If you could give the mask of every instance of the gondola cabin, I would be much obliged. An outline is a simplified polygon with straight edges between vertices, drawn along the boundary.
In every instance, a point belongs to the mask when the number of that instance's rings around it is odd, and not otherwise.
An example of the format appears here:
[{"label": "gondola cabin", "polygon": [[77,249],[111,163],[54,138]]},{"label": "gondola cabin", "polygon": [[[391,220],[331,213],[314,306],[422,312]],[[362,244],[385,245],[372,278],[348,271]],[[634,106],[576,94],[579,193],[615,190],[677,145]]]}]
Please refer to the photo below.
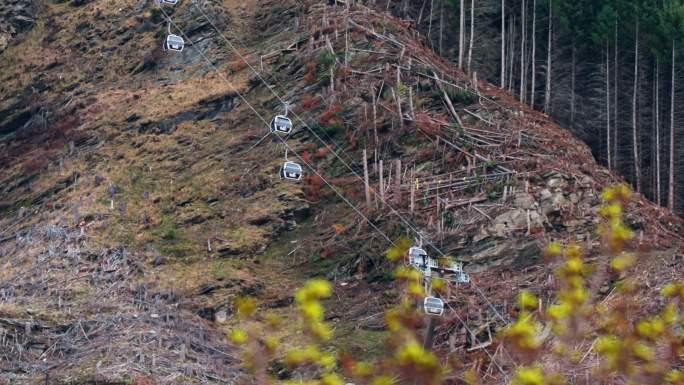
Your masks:
[{"label": "gondola cabin", "polygon": [[183,50],[184,46],[184,42],[183,38],[177,35],[171,34],[167,36],[164,48],[169,51],[173,51],[180,52]]},{"label": "gondola cabin", "polygon": [[414,266],[418,266],[425,265],[427,262],[428,257],[426,252],[424,249],[417,247],[411,247],[409,250],[409,264]]},{"label": "gondola cabin", "polygon": [[280,174],[281,178],[286,180],[297,181],[301,180],[302,174],[302,169],[300,165],[294,162],[286,161],[283,165],[281,169]]},{"label": "gondola cabin", "polygon": [[458,275],[457,280],[458,283],[463,283],[465,284],[470,283],[470,279],[468,274],[464,272],[462,272]]},{"label": "gondola cabin", "polygon": [[461,273],[463,270],[463,263],[459,261],[455,262],[452,262],[449,267],[449,271],[450,270],[453,272]]},{"label": "gondola cabin", "polygon": [[442,316],[444,312],[444,304],[442,300],[436,297],[426,297],[424,300],[424,310],[426,314],[431,315]]},{"label": "gondola cabin", "polygon": [[157,0],[158,5],[159,4],[163,4],[176,5],[178,2],[178,0]]},{"label": "gondola cabin", "polygon": [[270,128],[271,132],[276,134],[287,135],[291,133],[293,126],[292,121],[284,115],[278,115],[273,118],[270,124]]}]

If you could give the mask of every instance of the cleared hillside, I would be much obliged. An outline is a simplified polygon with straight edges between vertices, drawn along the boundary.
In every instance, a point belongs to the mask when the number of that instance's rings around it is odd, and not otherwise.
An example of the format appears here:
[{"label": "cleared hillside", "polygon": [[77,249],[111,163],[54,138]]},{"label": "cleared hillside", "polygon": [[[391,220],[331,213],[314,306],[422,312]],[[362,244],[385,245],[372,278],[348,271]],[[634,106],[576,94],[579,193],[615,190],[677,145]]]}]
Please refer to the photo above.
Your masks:
[{"label": "cleared hillside", "polygon": [[[293,321],[293,289],[312,275],[334,280],[335,293],[329,303],[338,347],[363,357],[378,354],[386,333],[381,310],[397,299],[384,253],[392,240],[422,232],[431,253],[443,252],[465,262],[474,283],[455,287],[448,301],[459,315],[447,314],[437,330],[439,352],[486,360],[481,350],[465,353],[472,345],[459,318],[483,340],[507,323],[515,290],[524,286],[546,298],[556,289],[551,268],[540,255],[548,241],[577,241],[588,247],[597,266],[603,262],[600,240],[594,237],[601,189],[620,180],[595,162],[587,146],[538,112],[530,110],[493,86],[468,78],[428,49],[409,24],[363,7],[288,1],[187,1],[160,9],[148,1],[77,1],[41,3],[32,16],[36,21],[14,36],[0,56],[0,331],[0,383],[35,383],[49,379],[58,383],[231,383],[238,375],[236,354],[224,336],[234,323],[232,299],[241,295],[256,296],[265,308]],[[682,221],[638,196],[627,210],[627,223],[638,232],[634,246],[646,251],[640,257],[645,312],[659,304],[650,301],[660,284],[682,274]],[[282,101],[290,102],[296,131],[287,140],[289,159],[305,164],[305,179],[299,184],[280,181],[277,172],[285,157],[285,144],[267,134],[263,120],[283,111]],[[169,18],[172,32],[187,38],[183,53],[162,53]],[[370,206],[363,186],[363,149],[368,156]],[[615,282],[601,283],[598,296],[607,296]],[[296,341],[295,331],[285,330],[285,340]]]}]

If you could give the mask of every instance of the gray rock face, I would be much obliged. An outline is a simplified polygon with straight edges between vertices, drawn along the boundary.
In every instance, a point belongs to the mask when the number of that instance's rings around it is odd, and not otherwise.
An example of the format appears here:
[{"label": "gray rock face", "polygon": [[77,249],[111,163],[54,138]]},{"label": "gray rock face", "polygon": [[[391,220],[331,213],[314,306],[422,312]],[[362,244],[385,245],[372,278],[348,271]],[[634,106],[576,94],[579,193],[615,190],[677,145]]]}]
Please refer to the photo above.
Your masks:
[{"label": "gray rock face", "polygon": [[16,44],[35,24],[38,11],[38,6],[34,0],[5,0],[0,3],[0,52],[4,51],[10,44]]}]

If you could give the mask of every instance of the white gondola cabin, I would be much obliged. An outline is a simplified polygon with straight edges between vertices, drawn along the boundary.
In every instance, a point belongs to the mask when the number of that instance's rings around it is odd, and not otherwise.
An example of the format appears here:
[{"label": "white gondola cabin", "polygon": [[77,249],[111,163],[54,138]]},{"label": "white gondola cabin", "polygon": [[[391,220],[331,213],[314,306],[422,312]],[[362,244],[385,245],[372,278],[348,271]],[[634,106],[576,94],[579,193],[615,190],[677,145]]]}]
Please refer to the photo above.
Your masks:
[{"label": "white gondola cabin", "polygon": [[409,264],[415,266],[419,266],[427,264],[428,255],[424,249],[417,247],[410,247],[409,252]]},{"label": "white gondola cabin", "polygon": [[178,2],[178,0],[157,0],[157,3],[160,4],[165,4],[176,5]]},{"label": "white gondola cabin", "polygon": [[444,304],[442,300],[436,297],[426,297],[424,300],[424,310],[426,314],[431,315],[442,316],[444,312]]},{"label": "white gondola cabin", "polygon": [[468,274],[464,272],[461,272],[457,277],[457,282],[459,283],[463,283],[465,284],[470,283],[470,279]]},{"label": "white gondola cabin", "polygon": [[181,52],[183,50],[184,46],[184,42],[183,38],[177,35],[171,34],[169,34],[166,39],[164,47],[166,49],[164,50]]},{"label": "white gondola cabin", "polygon": [[286,161],[281,168],[280,175],[282,179],[290,180],[295,181],[299,181],[302,176],[302,169],[300,165],[294,162]]},{"label": "white gondola cabin", "polygon": [[284,115],[278,115],[273,118],[270,124],[270,128],[271,132],[276,134],[287,135],[291,133],[293,126],[292,121]]}]

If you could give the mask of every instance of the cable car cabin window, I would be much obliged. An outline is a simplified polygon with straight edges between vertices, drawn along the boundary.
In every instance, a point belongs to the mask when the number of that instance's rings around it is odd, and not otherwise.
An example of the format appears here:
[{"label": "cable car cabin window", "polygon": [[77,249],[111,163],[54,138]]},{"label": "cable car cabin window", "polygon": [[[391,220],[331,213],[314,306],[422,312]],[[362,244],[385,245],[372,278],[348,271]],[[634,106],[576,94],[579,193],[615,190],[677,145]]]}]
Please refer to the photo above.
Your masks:
[{"label": "cable car cabin window", "polygon": [[285,162],[281,169],[281,178],[289,180],[298,181],[302,178],[302,169],[300,165],[296,163],[292,162]]},{"label": "cable car cabin window", "polygon": [[438,298],[434,297],[426,297],[424,301],[424,310],[426,314],[431,315],[436,315],[441,316],[444,311],[444,304],[442,300]]},{"label": "cable car cabin window", "polygon": [[165,47],[166,50],[177,51],[179,52],[183,50],[184,46],[184,41],[180,36],[174,35],[172,34],[167,37]]},{"label": "cable car cabin window", "polygon": [[277,115],[271,122],[271,132],[282,134],[289,134],[292,130],[293,125],[290,119],[285,116],[281,115]]}]

